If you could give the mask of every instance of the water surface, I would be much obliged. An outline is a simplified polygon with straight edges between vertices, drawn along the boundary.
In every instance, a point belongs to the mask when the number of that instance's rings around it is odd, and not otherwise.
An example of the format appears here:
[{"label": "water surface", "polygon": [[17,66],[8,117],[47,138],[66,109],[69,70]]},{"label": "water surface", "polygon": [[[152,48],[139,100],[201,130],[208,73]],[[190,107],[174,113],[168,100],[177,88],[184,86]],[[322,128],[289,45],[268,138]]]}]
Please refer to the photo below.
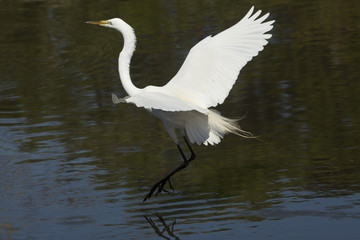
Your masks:
[{"label": "water surface", "polygon": [[263,52],[246,65],[225,103],[218,108],[226,117],[239,118],[246,116],[240,123],[243,128],[259,136],[261,141],[228,136],[216,147],[194,146],[198,158],[185,170],[173,177],[174,192],[160,195],[145,203],[141,202],[152,185],[182,162],[181,156],[160,122],[145,111],[132,105],[112,105],[111,91],[125,97],[117,72],[117,56],[122,47],[121,35],[113,30],[86,25],[85,21],[121,17],[135,28],[138,39],[137,49],[132,62],[131,72],[134,83],[140,87],[165,84],[176,73],[191,47],[206,36],[217,33],[239,21],[251,6],[245,1],[109,1],[16,1],[2,2],[0,18],[0,181],[0,239],[331,239],[358,239],[360,220],[360,89],[359,78],[360,26],[357,21],[360,10],[360,2],[353,0],[344,2],[324,1],[257,1],[251,4],[271,14],[270,19],[276,20],[273,36]]}]

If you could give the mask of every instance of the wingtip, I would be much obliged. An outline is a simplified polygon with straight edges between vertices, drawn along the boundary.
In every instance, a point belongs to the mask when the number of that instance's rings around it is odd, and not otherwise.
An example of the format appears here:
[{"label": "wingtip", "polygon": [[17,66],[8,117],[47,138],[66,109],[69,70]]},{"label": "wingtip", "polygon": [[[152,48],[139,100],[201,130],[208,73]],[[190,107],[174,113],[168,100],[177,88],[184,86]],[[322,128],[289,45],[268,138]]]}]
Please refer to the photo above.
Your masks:
[{"label": "wingtip", "polygon": [[254,6],[252,6],[248,12],[244,17],[245,19],[250,17],[252,14],[254,10]]},{"label": "wingtip", "polygon": [[114,93],[110,94],[112,95],[112,102],[115,104],[121,103],[125,103],[125,101],[126,103],[125,98],[118,98]]}]

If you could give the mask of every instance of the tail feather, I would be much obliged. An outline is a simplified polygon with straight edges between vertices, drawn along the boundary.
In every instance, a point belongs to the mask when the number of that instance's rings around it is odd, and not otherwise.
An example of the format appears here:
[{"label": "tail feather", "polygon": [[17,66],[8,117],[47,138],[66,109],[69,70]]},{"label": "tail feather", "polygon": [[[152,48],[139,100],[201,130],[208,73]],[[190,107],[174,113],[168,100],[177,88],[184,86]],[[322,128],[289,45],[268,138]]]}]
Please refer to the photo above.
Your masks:
[{"label": "tail feather", "polygon": [[218,112],[214,110],[209,109],[208,118],[208,122],[210,131],[209,136],[204,143],[205,145],[209,144],[213,145],[219,143],[223,137],[226,133],[232,133],[245,138],[257,138],[251,133],[241,129],[237,122],[239,120],[235,119],[230,119],[223,116]]}]

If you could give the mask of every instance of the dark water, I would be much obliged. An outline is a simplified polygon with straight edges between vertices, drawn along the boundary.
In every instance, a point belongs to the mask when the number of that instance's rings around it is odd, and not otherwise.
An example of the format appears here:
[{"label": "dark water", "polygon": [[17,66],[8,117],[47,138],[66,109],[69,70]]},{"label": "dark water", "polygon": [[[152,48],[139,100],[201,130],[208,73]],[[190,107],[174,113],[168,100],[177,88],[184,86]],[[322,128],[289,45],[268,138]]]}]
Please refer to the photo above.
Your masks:
[{"label": "dark water", "polygon": [[85,21],[122,17],[136,29],[138,43],[131,70],[133,80],[138,87],[164,84],[175,74],[190,48],[205,36],[216,33],[230,26],[240,19],[251,6],[247,1],[224,0],[180,1],[49,1],[1,1],[0,13],[0,239],[319,239],[359,239],[360,233],[360,69],[360,26],[359,22],[360,2],[356,0],[342,1],[252,1],[257,8],[271,13],[270,19],[276,20],[272,38],[264,51],[243,69],[239,80],[222,106],[218,108],[226,117],[247,117],[241,121],[242,127],[261,137],[262,141],[245,139],[228,135],[217,147],[193,146],[199,158],[171,180],[176,192],[161,195],[146,203],[141,202],[151,185],[182,162],[178,151],[158,120],[143,110],[130,105],[112,105],[110,93],[126,96],[117,76],[117,56],[122,47],[121,35],[113,30],[86,25]]}]

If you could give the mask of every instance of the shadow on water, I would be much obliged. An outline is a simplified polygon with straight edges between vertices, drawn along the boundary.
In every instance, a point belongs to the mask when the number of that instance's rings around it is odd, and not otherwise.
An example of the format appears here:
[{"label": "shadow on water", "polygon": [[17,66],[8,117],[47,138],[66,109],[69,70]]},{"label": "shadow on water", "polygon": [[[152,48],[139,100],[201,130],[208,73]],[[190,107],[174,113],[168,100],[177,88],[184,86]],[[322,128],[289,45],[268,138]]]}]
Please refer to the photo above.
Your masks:
[{"label": "shadow on water", "polygon": [[182,162],[181,156],[159,121],[144,111],[131,105],[112,105],[111,92],[126,96],[120,85],[116,66],[118,54],[122,46],[121,35],[108,29],[91,28],[83,22],[120,16],[135,28],[138,38],[137,50],[134,55],[131,71],[135,84],[140,87],[164,84],[176,73],[190,48],[207,35],[216,33],[232,25],[243,16],[250,7],[247,2],[229,0],[173,1],[90,1],[15,1],[3,1],[0,17],[0,73],[0,239],[7,239],[238,239],[337,239],[342,238],[355,239],[359,234],[360,212],[360,165],[359,152],[360,132],[359,37],[360,27],[356,21],[360,8],[359,2],[354,0],[343,2],[319,1],[284,1],[258,2],[255,7],[271,13],[270,18],[276,20],[272,38],[264,50],[245,67],[225,103],[218,108],[225,116],[234,118],[246,115],[239,125],[259,136],[263,141],[244,139],[229,135],[216,147],[193,146],[198,158],[185,170],[174,176],[172,181],[175,191],[159,195],[146,203],[141,202],[152,185]]}]

